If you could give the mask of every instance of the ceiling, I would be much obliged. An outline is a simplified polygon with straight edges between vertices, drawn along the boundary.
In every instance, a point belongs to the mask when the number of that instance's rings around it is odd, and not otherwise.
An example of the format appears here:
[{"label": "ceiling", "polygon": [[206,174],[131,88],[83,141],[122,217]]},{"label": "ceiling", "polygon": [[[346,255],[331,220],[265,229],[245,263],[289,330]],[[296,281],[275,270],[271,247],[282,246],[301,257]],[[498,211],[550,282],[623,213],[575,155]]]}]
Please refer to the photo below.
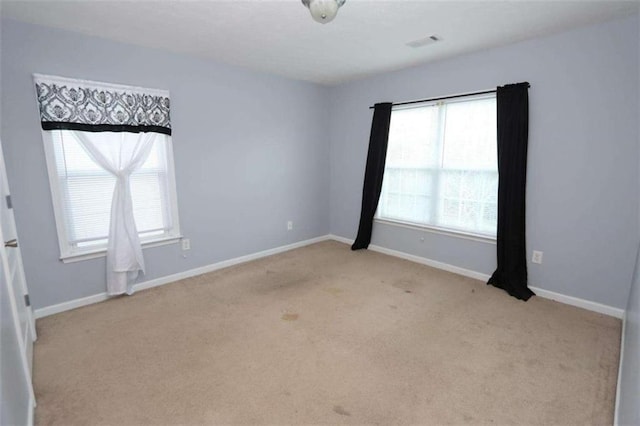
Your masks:
[{"label": "ceiling", "polygon": [[[522,0],[502,1],[403,1],[347,0],[334,21],[324,25],[316,23],[299,0],[171,1],[3,1],[1,7],[2,16],[26,22],[49,26],[134,44],[204,57],[235,65],[296,79],[331,85],[379,73],[529,39],[638,13],[640,1],[526,1]],[[431,35],[441,36],[442,41],[419,48],[408,47],[405,43]]]}]

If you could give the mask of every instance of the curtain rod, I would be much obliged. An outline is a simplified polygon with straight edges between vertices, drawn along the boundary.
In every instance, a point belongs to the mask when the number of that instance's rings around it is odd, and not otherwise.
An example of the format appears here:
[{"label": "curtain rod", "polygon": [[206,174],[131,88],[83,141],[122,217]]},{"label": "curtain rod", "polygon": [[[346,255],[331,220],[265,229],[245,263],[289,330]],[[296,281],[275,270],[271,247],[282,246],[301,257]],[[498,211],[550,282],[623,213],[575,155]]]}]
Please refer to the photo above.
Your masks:
[{"label": "curtain rod", "polygon": [[[486,94],[492,93],[496,93],[496,89],[492,89],[494,90],[490,90],[475,92],[439,97],[411,101],[392,103],[392,106],[397,106],[428,102],[435,101],[451,99],[470,96]],[[369,109],[374,109],[374,106],[370,106]]]},{"label": "curtain rod", "polygon": [[[471,92],[460,94],[440,97],[430,98],[420,100],[408,101],[404,102],[392,103],[392,106],[397,106],[428,102],[435,101],[451,99],[470,96],[486,94],[492,93],[496,93],[497,89],[488,90],[475,92]],[[530,84],[526,81],[527,87],[530,87]],[[370,106],[369,109],[374,109],[374,106]]]}]

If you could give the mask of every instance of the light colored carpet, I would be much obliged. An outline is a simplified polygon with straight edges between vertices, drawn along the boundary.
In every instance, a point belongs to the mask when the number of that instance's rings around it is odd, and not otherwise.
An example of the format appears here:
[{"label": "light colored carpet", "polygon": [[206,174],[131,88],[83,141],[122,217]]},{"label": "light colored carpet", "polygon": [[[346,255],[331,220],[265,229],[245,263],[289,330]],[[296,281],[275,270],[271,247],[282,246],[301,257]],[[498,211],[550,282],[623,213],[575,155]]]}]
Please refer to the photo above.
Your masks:
[{"label": "light colored carpet", "polygon": [[481,282],[369,251],[351,252],[346,244],[324,242],[282,254],[38,320],[39,339],[35,347],[34,377],[37,401],[36,423],[57,425],[198,424],[612,424],[621,324],[617,319],[535,297],[525,303]]}]

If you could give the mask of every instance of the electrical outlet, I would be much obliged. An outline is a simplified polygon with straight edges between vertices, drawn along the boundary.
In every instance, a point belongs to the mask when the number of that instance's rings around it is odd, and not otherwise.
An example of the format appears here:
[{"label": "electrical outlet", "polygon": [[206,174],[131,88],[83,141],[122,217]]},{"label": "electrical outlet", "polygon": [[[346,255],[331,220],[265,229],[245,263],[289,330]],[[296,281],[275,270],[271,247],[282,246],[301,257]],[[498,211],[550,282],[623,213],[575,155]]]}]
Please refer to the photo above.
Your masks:
[{"label": "electrical outlet", "polygon": [[543,258],[543,252],[541,251],[535,251],[534,249],[532,257],[532,263],[538,264],[542,264]]},{"label": "electrical outlet", "polygon": [[190,250],[190,240],[188,239],[182,239],[181,241],[182,245],[182,249],[183,251]]},{"label": "electrical outlet", "polygon": [[293,220],[292,222],[291,220],[287,222],[287,230],[290,231],[293,229]]}]

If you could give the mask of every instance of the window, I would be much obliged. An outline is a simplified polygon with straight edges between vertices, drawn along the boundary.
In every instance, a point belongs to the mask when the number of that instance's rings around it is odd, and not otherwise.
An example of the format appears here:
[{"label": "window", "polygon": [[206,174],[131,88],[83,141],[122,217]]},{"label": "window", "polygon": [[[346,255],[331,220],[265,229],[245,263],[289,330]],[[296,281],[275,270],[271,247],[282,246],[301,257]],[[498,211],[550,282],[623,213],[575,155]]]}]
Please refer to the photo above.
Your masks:
[{"label": "window", "polygon": [[[112,200],[116,178],[98,165],[90,158],[74,135],[75,130],[43,130],[44,141],[61,253],[63,259],[90,253],[102,252],[106,249],[109,230]],[[180,238],[171,140],[171,136],[154,133],[153,146],[149,156],[143,165],[131,175],[130,182],[135,220],[141,243],[148,243]],[[91,132],[90,137],[95,141],[108,143],[111,138],[136,138],[137,134],[122,132]]]},{"label": "window", "polygon": [[383,186],[376,217],[380,219],[457,232],[495,238],[497,225],[497,190],[498,186],[496,100],[494,95],[459,98],[441,102],[435,102],[394,108],[391,115],[390,130]]}]

